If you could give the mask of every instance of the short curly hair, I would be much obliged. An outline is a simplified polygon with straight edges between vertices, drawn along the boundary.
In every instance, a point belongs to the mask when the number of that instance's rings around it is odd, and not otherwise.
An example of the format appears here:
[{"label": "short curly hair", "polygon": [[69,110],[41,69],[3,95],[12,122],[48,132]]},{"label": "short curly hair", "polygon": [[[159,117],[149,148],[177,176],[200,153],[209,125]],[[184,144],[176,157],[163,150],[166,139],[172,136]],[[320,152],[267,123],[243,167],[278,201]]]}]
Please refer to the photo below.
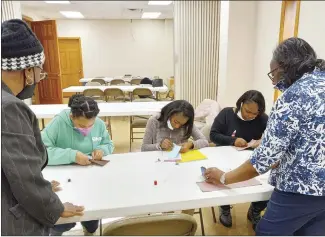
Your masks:
[{"label": "short curly hair", "polygon": [[317,59],[317,56],[313,48],[304,40],[296,37],[292,37],[287,39],[278,45],[274,51],[272,60],[278,63],[282,71],[282,75],[287,85],[291,85],[297,80],[301,78],[305,73],[312,72],[316,67],[323,71],[325,70],[325,61],[321,59]]}]

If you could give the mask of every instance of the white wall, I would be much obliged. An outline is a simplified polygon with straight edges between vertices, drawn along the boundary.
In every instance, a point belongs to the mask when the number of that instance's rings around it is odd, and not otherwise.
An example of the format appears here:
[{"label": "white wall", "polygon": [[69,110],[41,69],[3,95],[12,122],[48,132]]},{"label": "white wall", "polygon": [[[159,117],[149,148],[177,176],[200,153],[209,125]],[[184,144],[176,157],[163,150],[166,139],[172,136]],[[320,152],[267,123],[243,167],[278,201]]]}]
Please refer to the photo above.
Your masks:
[{"label": "white wall", "polygon": [[281,10],[282,1],[256,1],[257,6],[256,17],[255,43],[254,62],[254,72],[253,89],[259,90],[264,95],[266,102],[266,112],[269,113],[273,105],[274,91],[273,86],[267,74],[270,70],[269,65],[272,57],[272,53],[278,43],[280,26]]},{"label": "white wall", "polygon": [[298,37],[302,38],[305,40],[313,47],[317,54],[318,58],[325,59],[325,25],[324,27],[325,19],[325,1],[301,1],[299,24]]},{"label": "white wall", "polygon": [[173,20],[132,20],[132,24],[130,20],[57,20],[58,37],[81,37],[84,73],[84,77],[105,76],[121,76],[125,74],[130,74],[138,76],[159,76],[164,79],[166,79],[173,75]]},{"label": "white wall", "polygon": [[22,10],[22,14],[28,17],[32,18],[33,21],[38,21],[45,20],[42,16],[41,18],[41,14],[39,14],[35,11],[31,11],[30,9],[23,8]]},{"label": "white wall", "polygon": [[230,106],[234,106],[238,98],[247,90],[252,89],[254,73],[253,75],[254,61],[255,39],[256,17],[256,2],[252,1],[230,1],[228,4],[222,1],[221,9],[220,42],[219,67],[218,86],[218,102],[223,107]]},{"label": "white wall", "polygon": [[221,8],[220,45],[218,87],[218,101],[222,107],[230,106],[234,106],[238,98],[247,90],[255,89],[261,91],[265,98],[266,102],[266,112],[269,113],[273,104],[273,87],[267,76],[269,69],[269,65],[273,50],[277,44],[279,32],[281,9],[281,2],[277,1],[232,1],[228,2],[222,1]]},{"label": "white wall", "polygon": [[227,72],[228,50],[228,40],[229,18],[229,1],[221,1],[220,17],[219,42],[219,60],[218,79],[218,83],[217,100],[222,107],[225,107],[227,103],[227,95],[226,91],[227,87]]}]

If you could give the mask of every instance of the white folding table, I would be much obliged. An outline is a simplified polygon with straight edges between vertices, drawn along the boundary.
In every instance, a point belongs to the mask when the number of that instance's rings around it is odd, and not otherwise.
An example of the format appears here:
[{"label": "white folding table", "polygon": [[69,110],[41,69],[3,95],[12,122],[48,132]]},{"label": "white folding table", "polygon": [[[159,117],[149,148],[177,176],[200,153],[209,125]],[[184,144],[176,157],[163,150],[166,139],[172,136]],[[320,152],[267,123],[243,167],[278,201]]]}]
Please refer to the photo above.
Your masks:
[{"label": "white folding table", "polygon": [[[158,158],[166,157],[166,153],[161,151],[118,154],[110,155],[104,158],[111,161],[104,167],[92,166],[85,167],[76,165],[54,166],[47,166],[43,171],[44,176],[48,181],[55,180],[61,183],[62,190],[57,193],[62,201],[85,206],[84,215],[79,217],[65,218],[60,218],[57,224],[67,223],[125,216],[199,208],[267,200],[271,197],[273,187],[267,183],[268,174],[256,178],[262,183],[262,185],[210,192],[202,192],[195,182],[202,181],[200,166],[211,167],[217,167],[225,171],[236,168],[250,157],[251,151],[237,151],[231,147],[209,147],[200,150],[209,158],[205,160],[176,164],[172,162],[157,162]],[[156,180],[158,185],[153,185]]]},{"label": "white folding table", "polygon": [[115,77],[104,77],[98,78],[94,77],[88,78],[81,78],[78,82],[85,83],[92,81],[94,79],[103,79],[106,83],[110,83],[113,79],[122,79],[126,81],[126,82],[130,82],[133,79],[139,79],[143,77],[137,77],[127,78],[123,78],[123,76],[119,76]]},{"label": "white folding table", "polygon": [[123,86],[125,85],[121,86],[71,86],[62,90],[63,93],[82,93],[87,89],[99,89],[103,91],[104,91],[109,88],[114,88],[121,89],[123,92],[132,93],[134,89],[139,88],[147,88],[156,93],[156,98],[158,98],[158,94],[168,92],[168,87],[165,85],[161,87],[154,87],[146,85],[129,85]]},{"label": "white folding table", "polygon": [[92,81],[94,79],[103,79],[106,83],[110,83],[112,79],[113,80],[115,78],[111,77],[105,77],[101,78],[103,77],[99,78],[94,77],[92,78],[81,78],[79,81],[79,82],[84,83],[86,83]]},{"label": "white folding table", "polygon": [[[123,116],[149,116],[161,111],[162,108],[170,102],[168,101],[161,102],[157,101],[158,102],[134,102],[112,103],[98,103],[100,111],[98,116],[104,117]],[[42,125],[44,129],[44,119],[52,118],[63,110],[68,108],[68,104],[47,104],[45,105],[29,105],[30,108],[34,113],[38,119],[42,119]]]}]

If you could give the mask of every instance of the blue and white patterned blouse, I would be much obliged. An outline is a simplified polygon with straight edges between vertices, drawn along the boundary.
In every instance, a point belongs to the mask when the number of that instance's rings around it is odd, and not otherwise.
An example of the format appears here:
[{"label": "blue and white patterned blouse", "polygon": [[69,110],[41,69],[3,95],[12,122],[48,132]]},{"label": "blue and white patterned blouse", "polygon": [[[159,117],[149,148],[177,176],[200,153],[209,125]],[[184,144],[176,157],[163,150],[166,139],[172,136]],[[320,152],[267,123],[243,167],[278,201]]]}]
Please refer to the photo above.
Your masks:
[{"label": "blue and white patterned blouse", "polygon": [[[325,196],[325,73],[316,69],[311,73],[306,73],[292,85],[284,91],[275,103],[270,114],[267,126],[260,146],[254,152],[251,157],[251,163],[260,175],[270,170],[270,166],[280,161],[278,168],[271,170],[269,181],[271,185],[282,191],[317,196]],[[279,82],[278,89],[285,89],[283,84]]]}]

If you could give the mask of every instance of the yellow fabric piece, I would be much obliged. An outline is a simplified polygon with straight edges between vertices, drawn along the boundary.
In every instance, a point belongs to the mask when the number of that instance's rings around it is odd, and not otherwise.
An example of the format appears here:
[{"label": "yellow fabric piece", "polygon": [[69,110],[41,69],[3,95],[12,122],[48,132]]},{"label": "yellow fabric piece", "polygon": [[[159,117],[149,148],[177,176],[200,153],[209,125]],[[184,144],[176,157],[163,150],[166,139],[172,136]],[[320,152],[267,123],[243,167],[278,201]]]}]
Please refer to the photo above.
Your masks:
[{"label": "yellow fabric piece", "polygon": [[185,153],[182,153],[181,155],[181,159],[180,163],[189,162],[194,161],[207,159],[207,157],[198,150],[192,150]]}]

